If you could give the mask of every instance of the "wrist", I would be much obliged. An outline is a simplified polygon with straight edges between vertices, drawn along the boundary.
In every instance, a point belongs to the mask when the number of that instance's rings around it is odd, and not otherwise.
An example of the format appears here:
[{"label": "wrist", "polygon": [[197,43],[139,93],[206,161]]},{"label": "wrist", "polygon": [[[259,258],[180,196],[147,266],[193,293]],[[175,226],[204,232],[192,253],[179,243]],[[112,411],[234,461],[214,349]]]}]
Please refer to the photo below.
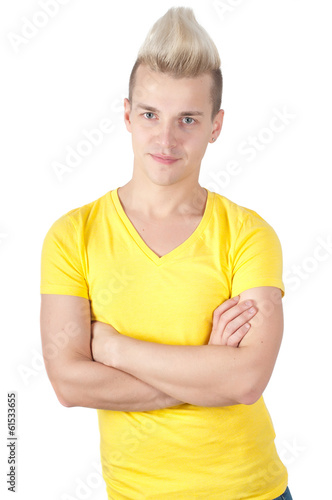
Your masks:
[{"label": "wrist", "polygon": [[140,348],[145,342],[123,334],[119,334],[110,339],[111,341],[108,347],[109,359],[111,363],[111,366],[135,376],[134,370],[135,364],[135,360],[141,351],[140,352]]},{"label": "wrist", "polygon": [[109,334],[105,336],[102,340],[102,353],[99,360],[101,362],[105,365],[111,367],[115,367],[114,364],[114,340],[110,338]]},{"label": "wrist", "polygon": [[123,336],[118,333],[114,328],[107,324],[100,322],[94,322],[92,325],[92,344],[91,344],[93,359],[95,361],[111,367],[115,367],[117,357],[116,354],[118,351],[117,345],[117,341]]},{"label": "wrist", "polygon": [[120,369],[120,354],[123,348],[121,347],[124,336],[125,335],[119,334],[115,336],[108,336],[105,345],[105,350],[107,361],[107,365],[116,369]]}]

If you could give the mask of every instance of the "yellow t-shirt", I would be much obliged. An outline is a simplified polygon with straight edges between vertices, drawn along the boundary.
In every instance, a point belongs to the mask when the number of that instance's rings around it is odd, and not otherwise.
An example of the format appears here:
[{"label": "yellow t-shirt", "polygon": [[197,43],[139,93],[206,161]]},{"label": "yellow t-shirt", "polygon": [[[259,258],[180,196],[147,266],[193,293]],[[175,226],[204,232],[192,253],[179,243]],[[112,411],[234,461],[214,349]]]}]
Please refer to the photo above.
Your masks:
[{"label": "yellow t-shirt", "polygon": [[[142,340],[175,345],[202,345],[207,343],[211,332],[213,310],[225,300],[253,287],[274,285],[284,291],[280,242],[272,227],[253,211],[237,205],[219,194],[209,191],[204,213],[199,225],[186,241],[164,256],[158,257],[144,242],[126,215],[115,188],[94,202],[69,212],[54,223],[45,237],[42,253],[41,293],[76,295],[91,300],[92,319],[109,323],[121,333]],[[271,500],[283,493],[287,485],[287,471],[277,455],[274,442],[275,432],[262,396],[255,404],[224,407],[202,407],[186,404],[160,410],[131,412],[98,410],[102,468],[110,500],[145,500],[150,499]]]}]

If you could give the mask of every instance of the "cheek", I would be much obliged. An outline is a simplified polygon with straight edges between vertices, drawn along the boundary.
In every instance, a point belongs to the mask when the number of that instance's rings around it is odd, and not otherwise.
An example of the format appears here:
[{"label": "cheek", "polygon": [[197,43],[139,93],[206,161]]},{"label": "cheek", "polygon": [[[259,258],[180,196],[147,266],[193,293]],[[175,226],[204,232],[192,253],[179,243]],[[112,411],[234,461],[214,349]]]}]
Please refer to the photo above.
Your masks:
[{"label": "cheek", "polygon": [[196,137],[191,137],[184,143],[187,150],[190,155],[190,156],[200,158],[203,156],[205,151],[207,147],[207,142],[204,137],[198,136],[194,136]]},{"label": "cheek", "polygon": [[132,143],[134,148],[137,149],[142,149],[142,147],[149,142],[150,137],[151,139],[151,134],[150,134],[143,128],[137,128],[132,130]]}]

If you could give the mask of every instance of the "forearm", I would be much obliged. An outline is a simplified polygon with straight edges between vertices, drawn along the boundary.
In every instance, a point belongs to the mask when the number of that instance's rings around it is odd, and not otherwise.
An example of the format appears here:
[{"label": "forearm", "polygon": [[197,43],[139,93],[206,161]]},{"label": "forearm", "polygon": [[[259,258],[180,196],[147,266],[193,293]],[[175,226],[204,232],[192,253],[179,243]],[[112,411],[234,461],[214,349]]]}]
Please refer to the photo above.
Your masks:
[{"label": "forearm", "polygon": [[124,372],[112,367],[108,367],[100,363],[91,360],[87,358],[82,358],[70,362],[60,378],[55,385],[57,395],[64,406],[72,407],[76,406],[107,410],[124,411],[149,411],[184,404],[154,387],[130,374]]},{"label": "forearm", "polygon": [[187,346],[167,345],[143,341],[125,336],[119,336],[115,350],[113,345],[109,358],[111,365],[134,376],[179,400],[198,406],[227,406],[244,403],[246,396],[247,381],[250,376],[250,369],[243,352],[246,348],[237,348],[226,346],[207,345],[197,346]]},{"label": "forearm", "polygon": [[[228,301],[228,306],[221,305],[214,311],[212,331],[208,345],[170,345],[139,340],[134,337],[121,334],[111,325],[95,322],[92,328],[94,333],[92,345],[94,359],[132,375],[177,399],[193,405],[217,407],[241,404],[253,404],[260,398],[271,376],[282,338],[283,322],[281,298],[281,292],[274,287],[257,287],[241,293],[246,301],[237,305]],[[263,313],[257,315],[252,321],[250,333],[239,333],[248,319],[248,314],[255,315],[258,308],[251,311],[252,301],[248,300],[250,292],[265,309]],[[237,339],[233,346],[226,344],[233,336]],[[222,343],[224,334],[228,334],[226,343]],[[278,297],[274,297],[274,290],[278,290]]]}]

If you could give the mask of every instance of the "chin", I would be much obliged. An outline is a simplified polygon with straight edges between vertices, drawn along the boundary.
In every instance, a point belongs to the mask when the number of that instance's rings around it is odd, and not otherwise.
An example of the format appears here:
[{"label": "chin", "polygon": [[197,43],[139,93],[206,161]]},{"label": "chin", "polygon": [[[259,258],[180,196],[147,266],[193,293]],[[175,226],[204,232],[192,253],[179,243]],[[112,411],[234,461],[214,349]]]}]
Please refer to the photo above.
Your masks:
[{"label": "chin", "polygon": [[152,175],[148,176],[148,177],[151,182],[156,185],[163,186],[168,186],[176,184],[182,181],[183,179],[182,177],[168,176],[150,176]]},{"label": "chin", "polygon": [[182,180],[180,179],[150,179],[153,184],[160,186],[170,186],[178,183]]}]

